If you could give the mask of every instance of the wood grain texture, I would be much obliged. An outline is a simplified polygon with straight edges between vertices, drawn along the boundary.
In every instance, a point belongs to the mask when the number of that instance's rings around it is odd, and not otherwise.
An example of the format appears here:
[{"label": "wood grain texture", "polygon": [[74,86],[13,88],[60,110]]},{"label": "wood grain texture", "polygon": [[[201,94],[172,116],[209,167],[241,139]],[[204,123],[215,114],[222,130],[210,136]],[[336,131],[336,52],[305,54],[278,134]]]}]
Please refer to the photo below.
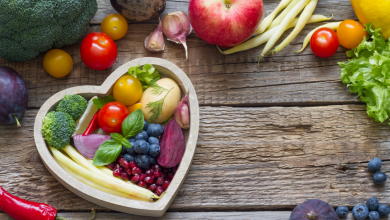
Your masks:
[{"label": "wood grain texture", "polygon": [[[375,185],[372,180],[372,174],[367,171],[367,162],[376,156],[384,161],[381,171],[389,174],[390,168],[389,140],[390,134],[390,127],[375,122],[367,116],[363,105],[336,105],[321,107],[275,107],[261,108],[217,107],[200,107],[200,131],[194,160],[186,180],[169,210],[174,211],[254,211],[276,209],[291,209],[300,203],[312,198],[321,199],[328,202],[333,206],[345,205],[352,207],[359,203],[364,203],[369,197],[377,197],[381,203],[390,203],[390,186],[388,182],[383,185]],[[23,127],[19,129],[14,126],[0,126],[0,185],[12,193],[25,199],[48,203],[62,211],[87,211],[94,208],[100,211],[109,211],[84,200],[67,190],[53,178],[40,161],[33,139],[33,125],[37,109],[27,111],[21,122]]]},{"label": "wood grain texture", "polygon": [[[225,56],[219,53],[215,47],[204,42],[193,33],[188,37],[189,61],[184,61],[185,55],[183,46],[166,40],[166,49],[161,53],[154,53],[147,51],[144,47],[144,39],[156,28],[156,24],[138,24],[130,24],[128,33],[123,39],[116,41],[119,50],[118,59],[114,66],[104,71],[95,71],[88,68],[82,62],[79,51],[80,43],[62,48],[71,55],[74,61],[74,68],[69,75],[61,79],[57,79],[47,74],[42,67],[43,54],[34,60],[21,63],[10,63],[0,58],[0,65],[6,65],[15,69],[22,75],[28,86],[30,97],[28,107],[40,107],[44,101],[57,92],[70,87],[81,85],[100,85],[108,75],[121,65],[133,59],[147,56],[164,58],[179,66],[190,78],[196,89],[200,105],[217,106],[269,106],[347,104],[360,103],[355,94],[350,94],[347,88],[340,81],[340,68],[337,63],[348,59],[342,46],[332,58],[324,59],[314,56],[308,47],[303,53],[297,54],[292,51],[300,49],[302,41],[308,32],[321,24],[308,24],[292,43],[279,53],[267,58],[257,66],[257,60],[263,47]],[[349,0],[328,0],[320,1],[315,13],[329,16],[334,12],[334,20],[356,19]],[[99,0],[99,10],[94,19],[90,32],[100,31],[100,21],[108,14],[114,12],[110,5],[109,0]],[[167,1],[167,12],[175,10],[186,10],[189,1],[172,1]],[[278,4],[280,0],[264,0],[266,14],[270,13]],[[287,36],[288,32],[281,39]]]}]

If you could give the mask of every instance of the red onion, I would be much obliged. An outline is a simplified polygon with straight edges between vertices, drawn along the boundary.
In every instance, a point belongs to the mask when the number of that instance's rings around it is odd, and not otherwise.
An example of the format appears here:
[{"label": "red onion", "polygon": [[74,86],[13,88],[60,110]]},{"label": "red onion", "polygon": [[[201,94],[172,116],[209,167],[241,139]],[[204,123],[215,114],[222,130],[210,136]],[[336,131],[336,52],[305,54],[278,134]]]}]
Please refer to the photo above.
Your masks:
[{"label": "red onion", "polygon": [[112,139],[110,135],[94,134],[90,134],[86,136],[84,136],[80,134],[73,137],[74,142],[75,146],[79,152],[81,154],[85,157],[89,159],[93,159],[96,152],[101,145],[106,141],[110,139]]}]

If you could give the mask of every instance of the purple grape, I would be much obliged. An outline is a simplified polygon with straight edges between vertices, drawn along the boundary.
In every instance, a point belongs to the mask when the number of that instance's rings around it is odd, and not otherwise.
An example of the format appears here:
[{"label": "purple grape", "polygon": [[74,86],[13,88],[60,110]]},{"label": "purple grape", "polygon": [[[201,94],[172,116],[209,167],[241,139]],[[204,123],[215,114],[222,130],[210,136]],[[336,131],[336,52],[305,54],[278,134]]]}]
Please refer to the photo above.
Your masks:
[{"label": "purple grape", "polygon": [[9,67],[0,65],[0,123],[5,125],[12,124],[16,122],[15,115],[19,119],[21,118],[27,106],[28,100],[28,91],[27,87],[25,83],[18,73],[13,69]]}]

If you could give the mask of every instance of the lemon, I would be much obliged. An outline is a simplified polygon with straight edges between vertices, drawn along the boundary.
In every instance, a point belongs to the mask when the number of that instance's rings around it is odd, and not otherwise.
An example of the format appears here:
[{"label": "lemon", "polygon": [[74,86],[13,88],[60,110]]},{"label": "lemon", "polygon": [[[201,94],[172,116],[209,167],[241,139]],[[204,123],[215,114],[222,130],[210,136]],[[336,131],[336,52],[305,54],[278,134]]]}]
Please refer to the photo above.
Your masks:
[{"label": "lemon", "polygon": [[381,28],[381,33],[383,37],[387,40],[390,36],[390,0],[375,0],[371,1],[363,0],[351,0],[351,3],[356,14],[361,23],[364,24],[373,23],[373,27],[376,29]]}]

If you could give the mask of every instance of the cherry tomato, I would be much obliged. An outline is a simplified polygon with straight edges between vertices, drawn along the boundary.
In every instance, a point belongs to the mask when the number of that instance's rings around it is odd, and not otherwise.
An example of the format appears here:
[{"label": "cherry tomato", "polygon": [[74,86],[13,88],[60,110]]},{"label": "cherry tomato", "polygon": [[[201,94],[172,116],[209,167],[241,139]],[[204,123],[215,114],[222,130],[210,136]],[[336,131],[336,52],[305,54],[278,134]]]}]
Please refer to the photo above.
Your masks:
[{"label": "cherry tomato", "polygon": [[120,133],[122,130],[122,123],[124,120],[129,114],[129,112],[127,108],[122,103],[116,102],[112,102],[105,104],[98,114],[98,123],[100,128],[104,131],[108,133]]},{"label": "cherry tomato", "polygon": [[60,49],[52,49],[46,53],[43,59],[43,66],[46,72],[47,72],[54,77],[59,78],[63,77],[70,73],[73,67],[73,61],[70,55],[66,52]]},{"label": "cherry tomato", "polygon": [[98,32],[94,32],[87,35],[83,40],[81,44],[80,53],[81,51],[81,57],[84,63],[90,68],[96,70],[103,70],[107,69],[112,66],[115,62],[117,58],[117,48],[115,43],[107,34]]},{"label": "cherry tomato", "polygon": [[122,15],[118,14],[111,14],[106,16],[103,20],[101,24],[101,30],[102,32],[107,34],[112,40],[117,40],[123,38],[126,34],[128,30],[128,25],[127,21]]},{"label": "cherry tomato", "polygon": [[340,44],[344,47],[348,49],[352,49],[357,47],[362,41],[365,35],[367,38],[367,32],[364,30],[365,28],[360,22],[348,19],[340,23],[340,24],[337,30],[337,34]]},{"label": "cherry tomato", "polygon": [[138,79],[131,75],[125,75],[118,79],[114,85],[113,91],[113,95],[116,101],[117,101],[127,106],[133,105],[134,104],[141,99],[141,98],[143,91],[141,82]]},{"label": "cherry tomato", "polygon": [[310,46],[314,54],[318,56],[318,57],[327,58],[333,55],[337,50],[339,46],[339,43],[337,35],[332,29],[328,28],[321,28],[319,29],[313,33],[312,38],[311,36]]}]

